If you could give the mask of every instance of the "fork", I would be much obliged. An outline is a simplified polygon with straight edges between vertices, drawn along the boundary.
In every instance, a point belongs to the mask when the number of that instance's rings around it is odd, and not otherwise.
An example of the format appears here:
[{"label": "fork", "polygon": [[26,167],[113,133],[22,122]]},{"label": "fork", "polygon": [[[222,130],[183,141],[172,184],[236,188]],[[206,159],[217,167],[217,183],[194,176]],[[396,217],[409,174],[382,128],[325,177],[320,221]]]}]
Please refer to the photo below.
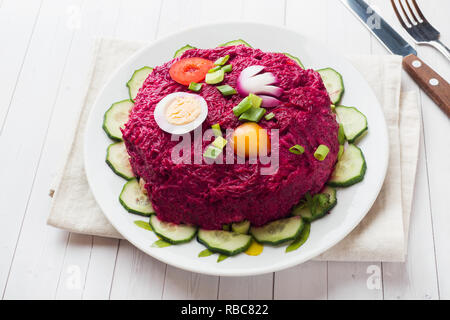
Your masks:
[{"label": "fork", "polygon": [[[407,6],[410,15],[408,15],[402,2],[402,0],[394,1],[396,0],[390,0],[396,15],[402,26],[414,40],[417,44],[421,45],[424,44],[432,46],[439,51],[450,61],[450,49],[439,40],[440,32],[433,27],[424,16],[415,0],[411,0],[411,1],[418,15],[413,10],[409,0],[404,0]],[[398,8],[398,7],[399,6],[404,15],[404,19],[401,15]]]}]

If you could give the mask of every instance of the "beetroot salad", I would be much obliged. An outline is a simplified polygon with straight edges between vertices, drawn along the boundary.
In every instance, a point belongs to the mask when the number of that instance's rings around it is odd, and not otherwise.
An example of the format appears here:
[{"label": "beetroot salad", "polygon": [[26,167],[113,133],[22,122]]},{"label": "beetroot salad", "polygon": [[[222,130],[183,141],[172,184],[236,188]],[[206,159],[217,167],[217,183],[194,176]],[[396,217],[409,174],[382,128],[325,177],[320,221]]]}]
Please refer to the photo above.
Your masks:
[{"label": "beetroot salad", "polygon": [[[155,67],[143,83],[137,94],[128,120],[122,132],[134,176],[144,179],[147,193],[157,217],[164,222],[194,225],[204,229],[222,229],[224,225],[245,220],[256,227],[290,215],[292,209],[307,194],[313,195],[322,191],[334,169],[340,147],[338,140],[339,125],[333,112],[329,95],[319,73],[311,69],[305,70],[296,61],[281,53],[265,52],[242,45],[205,49],[189,49],[180,56],[160,66]],[[199,96],[208,113],[200,126],[202,133],[217,124],[221,130],[236,130],[245,122],[232,110],[247,98],[241,93],[252,88],[253,83],[239,84],[240,74],[250,66],[258,66],[261,70],[259,74],[272,75],[275,79],[269,86],[279,88],[266,94],[262,106],[265,117],[258,117],[257,125],[267,133],[270,142],[276,129],[279,139],[277,150],[279,159],[277,167],[271,174],[261,174],[261,168],[269,166],[259,160],[252,164],[248,159],[243,163],[238,163],[238,154],[233,154],[235,164],[221,163],[194,163],[192,154],[192,163],[178,163],[173,161],[171,155],[179,140],[174,141],[172,134],[162,129],[158,123],[155,110],[160,102],[170,94],[184,92]],[[218,83],[209,84],[200,80],[182,83],[184,80],[175,81],[176,73],[172,68],[177,62],[192,58],[200,58],[213,62],[201,64],[199,68],[218,69],[213,63],[226,56],[226,61],[220,67],[231,65],[233,69],[223,72],[223,79]],[[168,126],[176,127],[184,118],[177,117],[181,103],[188,106],[187,117],[201,112],[193,98],[172,106],[175,112]],[[323,159],[319,160],[316,153],[320,145],[328,149]],[[202,153],[206,151],[214,138],[201,141]],[[228,95],[217,89],[221,85],[227,85]],[[192,146],[194,151],[194,132],[190,131]],[[184,66],[183,72],[189,72],[188,67]],[[225,141],[230,138],[224,134]]]}]

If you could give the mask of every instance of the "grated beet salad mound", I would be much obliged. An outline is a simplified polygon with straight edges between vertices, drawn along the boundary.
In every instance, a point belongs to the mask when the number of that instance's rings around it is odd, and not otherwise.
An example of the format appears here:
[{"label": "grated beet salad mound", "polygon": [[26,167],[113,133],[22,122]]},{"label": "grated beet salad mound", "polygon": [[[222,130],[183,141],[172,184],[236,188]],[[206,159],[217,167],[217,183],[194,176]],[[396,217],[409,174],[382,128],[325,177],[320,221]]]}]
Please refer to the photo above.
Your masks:
[{"label": "grated beet salad mound", "polygon": [[[314,194],[321,191],[333,170],[339,148],[337,136],[338,126],[334,115],[330,109],[330,100],[319,74],[313,70],[304,70],[291,59],[280,53],[270,53],[240,45],[210,49],[194,49],[186,51],[183,55],[155,68],[145,81],[135,100],[135,105],[123,132],[123,136],[134,173],[145,180],[148,194],[159,219],[171,222],[193,224],[205,229],[221,229],[223,225],[247,219],[256,226],[287,216],[294,205],[308,192]],[[275,114],[275,119],[267,121],[263,118],[258,124],[267,130],[270,137],[271,129],[279,129],[279,169],[274,175],[260,175],[261,164],[237,164],[235,155],[235,164],[174,164],[171,159],[172,148],[180,142],[171,140],[171,134],[162,131],[154,119],[153,112],[158,102],[167,95],[174,92],[190,92],[187,87],[177,83],[169,76],[169,69],[174,62],[187,57],[201,57],[213,61],[226,55],[230,55],[229,63],[233,64],[233,71],[226,73],[223,83],[235,88],[237,79],[241,71],[251,65],[265,66],[264,70],[273,73],[279,81],[277,85],[284,90],[280,106],[267,110]],[[201,91],[197,93],[205,99],[208,105],[208,115],[202,126],[203,132],[218,122],[223,130],[233,129],[242,124],[231,110],[244,98],[238,94],[225,98],[215,86],[203,83]],[[322,143],[331,149],[324,161],[314,159],[314,151]],[[301,155],[292,154],[288,149],[296,144],[302,145],[306,151]],[[202,141],[203,152],[212,141]]]}]

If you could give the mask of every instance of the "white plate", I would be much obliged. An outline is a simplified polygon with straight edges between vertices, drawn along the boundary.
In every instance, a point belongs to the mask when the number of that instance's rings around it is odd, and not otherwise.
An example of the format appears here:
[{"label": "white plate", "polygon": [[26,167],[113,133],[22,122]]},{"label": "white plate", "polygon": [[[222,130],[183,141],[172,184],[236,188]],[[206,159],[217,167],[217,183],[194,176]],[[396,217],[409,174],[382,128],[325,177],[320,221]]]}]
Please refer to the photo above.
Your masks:
[{"label": "white plate", "polygon": [[[299,33],[280,27],[251,23],[222,23],[197,27],[168,36],[152,43],[131,57],[113,74],[100,93],[90,114],[85,135],[84,153],[86,172],[90,187],[98,203],[106,216],[115,228],[128,240],[141,250],[157,259],[174,266],[194,272],[214,275],[233,276],[255,275],[281,270],[304,262],[320,254],[337,243],[355,228],[371,207],[377,196],[384,180],[388,161],[388,141],[387,128],[382,110],[373,92],[359,72],[343,57]],[[285,253],[285,249],[266,246],[262,254],[256,257],[242,254],[217,263],[217,255],[201,258],[196,257],[205,248],[194,240],[187,244],[162,248],[152,248],[151,244],[157,239],[153,233],[136,226],[133,221],[143,219],[124,210],[117,199],[125,181],[113,173],[105,163],[106,148],[111,142],[102,130],[103,115],[112,103],[127,98],[128,94],[125,84],[129,79],[134,70],[146,65],[157,66],[171,59],[175,51],[187,43],[200,48],[213,48],[219,44],[239,38],[244,39],[254,47],[264,51],[287,52],[300,58],[306,67],[316,69],[332,66],[342,74],[345,84],[345,92],[342,105],[358,107],[368,118],[369,132],[359,144],[364,153],[368,167],[364,181],[351,187],[338,190],[338,203],[330,215],[313,223],[308,241],[299,249],[290,253]]]}]

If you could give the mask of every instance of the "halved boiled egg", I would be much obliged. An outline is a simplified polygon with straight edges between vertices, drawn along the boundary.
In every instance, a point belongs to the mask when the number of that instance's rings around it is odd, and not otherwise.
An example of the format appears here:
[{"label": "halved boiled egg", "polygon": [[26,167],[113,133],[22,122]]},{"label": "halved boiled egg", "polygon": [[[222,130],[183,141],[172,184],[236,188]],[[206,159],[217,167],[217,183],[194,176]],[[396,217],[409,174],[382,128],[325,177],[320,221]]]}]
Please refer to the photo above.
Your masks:
[{"label": "halved boiled egg", "polygon": [[157,105],[154,111],[154,118],[160,128],[166,132],[179,135],[187,133],[195,129],[203,123],[207,116],[208,112],[207,104],[203,97],[199,95],[185,92],[176,92],[168,95],[161,100]]}]

